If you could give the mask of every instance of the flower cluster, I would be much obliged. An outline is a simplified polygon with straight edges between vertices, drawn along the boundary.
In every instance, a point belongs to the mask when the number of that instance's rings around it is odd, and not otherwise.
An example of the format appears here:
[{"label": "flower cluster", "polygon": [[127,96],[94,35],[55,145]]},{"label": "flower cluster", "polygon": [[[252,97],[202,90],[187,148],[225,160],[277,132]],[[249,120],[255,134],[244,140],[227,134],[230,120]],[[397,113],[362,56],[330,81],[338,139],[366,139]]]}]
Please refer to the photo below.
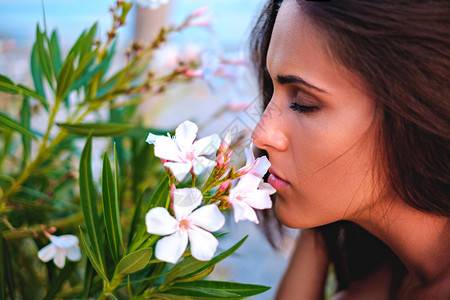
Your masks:
[{"label": "flower cluster", "polygon": [[[263,182],[262,178],[271,165],[266,157],[254,158],[251,148],[246,150],[246,165],[235,172],[235,166],[230,168],[230,160],[233,151],[230,149],[231,137],[230,131],[222,142],[216,134],[196,140],[198,128],[193,122],[185,121],[176,128],[174,136],[160,136],[149,133],[147,142],[154,145],[154,155],[160,158],[170,177],[171,189],[171,207],[167,209],[162,207],[155,207],[146,214],[145,220],[148,233],[164,236],[156,244],[155,255],[158,260],[175,263],[181,258],[189,243],[192,256],[199,260],[206,261],[212,258],[218,246],[218,241],[211,232],[219,231],[226,222],[221,210],[233,207],[235,221],[246,220],[258,223],[258,219],[254,209],[271,209],[272,203],[269,195],[276,191],[267,183]],[[208,170],[212,170],[208,178],[200,189],[195,186],[196,178]],[[187,178],[190,173],[192,180],[192,188],[177,188],[178,184]]]}]

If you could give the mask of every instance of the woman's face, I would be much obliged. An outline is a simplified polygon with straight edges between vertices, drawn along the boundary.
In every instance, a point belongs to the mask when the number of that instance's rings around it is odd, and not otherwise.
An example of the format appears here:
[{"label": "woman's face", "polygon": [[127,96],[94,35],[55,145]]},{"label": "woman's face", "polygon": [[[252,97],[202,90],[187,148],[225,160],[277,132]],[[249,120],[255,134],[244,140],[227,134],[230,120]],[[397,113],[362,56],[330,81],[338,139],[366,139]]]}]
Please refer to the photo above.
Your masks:
[{"label": "woman's face", "polygon": [[270,172],[287,182],[281,182],[273,177],[269,180],[277,189],[276,214],[285,225],[296,228],[308,228],[322,225],[343,219],[352,220],[370,211],[376,197],[374,193],[373,162],[374,135],[368,133],[375,114],[375,103],[365,92],[358,77],[331,58],[325,50],[323,40],[309,20],[303,15],[300,8],[295,0],[285,0],[282,4],[276,20],[267,56],[267,65],[274,87],[274,94],[252,136],[255,146],[267,150],[272,165]]}]

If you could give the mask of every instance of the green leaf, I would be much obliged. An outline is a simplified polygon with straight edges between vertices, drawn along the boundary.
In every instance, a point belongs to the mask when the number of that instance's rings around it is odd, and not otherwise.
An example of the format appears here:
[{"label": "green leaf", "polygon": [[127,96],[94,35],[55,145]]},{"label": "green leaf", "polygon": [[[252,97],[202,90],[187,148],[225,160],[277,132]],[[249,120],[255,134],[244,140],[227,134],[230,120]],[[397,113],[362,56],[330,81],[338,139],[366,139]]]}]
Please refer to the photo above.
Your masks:
[{"label": "green leaf", "polygon": [[21,94],[25,96],[29,96],[36,99],[40,101],[46,110],[48,111],[48,104],[45,98],[42,97],[42,96],[35,92],[24,86],[19,84],[17,85],[13,83],[10,79],[2,75],[0,75],[0,92],[3,92],[13,94]]},{"label": "green leaf", "polygon": [[8,294],[10,299],[14,299],[15,289],[15,278],[12,267],[12,260],[8,246],[6,242],[3,237],[2,233],[0,231],[0,291],[0,299],[5,299]]},{"label": "green leaf", "polygon": [[147,249],[141,249],[127,255],[121,259],[116,268],[116,272],[124,275],[133,273],[138,271],[146,267],[148,263],[152,256],[153,251],[152,247]]},{"label": "green leaf", "polygon": [[57,80],[56,97],[60,100],[64,99],[69,92],[72,85],[72,82],[74,74],[74,57],[73,53],[70,53],[64,62],[60,72],[58,75]]},{"label": "green leaf", "polygon": [[81,299],[88,299],[89,295],[90,295],[91,289],[93,283],[94,275],[94,270],[89,260],[87,260],[86,263],[84,277],[83,292],[81,296]]},{"label": "green leaf", "polygon": [[15,86],[14,82],[6,76],[0,75],[0,91],[7,93],[13,94],[17,94],[18,92],[17,90],[9,86]]},{"label": "green leaf", "polygon": [[58,126],[65,129],[70,133],[83,136],[87,136],[91,134],[98,137],[101,136],[119,136],[123,134],[129,130],[134,126],[130,124],[108,123],[91,123],[77,124],[61,123],[57,123]]},{"label": "green leaf", "polygon": [[[87,138],[86,144],[83,150],[80,161],[79,176],[80,200],[87,230],[88,232],[90,242],[92,246],[95,257],[102,272],[106,274],[106,270],[104,260],[103,242],[100,230],[100,222],[97,209],[97,205],[95,189],[92,176],[91,159],[92,135]],[[94,267],[94,262],[91,261]]]},{"label": "green leaf", "polygon": [[76,265],[77,264],[72,262],[68,262],[65,267],[61,270],[58,276],[50,283],[50,287],[48,288],[46,296],[42,299],[47,300],[54,299],[56,294],[61,288],[64,283],[75,270]]},{"label": "green leaf", "polygon": [[53,89],[53,77],[50,58],[45,48],[44,41],[45,33],[41,32],[39,26],[40,25],[37,25],[36,30],[36,44],[38,55],[40,65],[44,75],[46,78],[51,88]]},{"label": "green leaf", "polygon": [[83,41],[80,45],[80,50],[79,55],[80,59],[79,61],[83,60],[86,55],[90,52],[94,43],[94,39],[97,29],[97,23],[95,23],[90,29],[89,31],[83,40]]},{"label": "green leaf", "polygon": [[[21,116],[21,124],[25,129],[30,130],[31,112],[30,105],[28,97],[25,97],[22,103]],[[28,163],[30,157],[31,147],[31,141],[29,137],[25,135],[22,135],[23,155],[23,163],[26,164]]]},{"label": "green leaf", "polygon": [[36,92],[45,98],[45,92],[44,88],[43,79],[42,80],[43,73],[39,60],[39,54],[37,48],[37,43],[35,42],[32,49],[30,67],[31,65],[31,73],[33,80],[34,85]]},{"label": "green leaf", "polygon": [[83,31],[80,35],[75,43],[70,50],[68,54],[69,55],[73,53],[74,57],[75,57],[79,54],[81,46],[83,43],[86,36],[86,31]]},{"label": "green leaf", "polygon": [[172,280],[182,281],[196,275],[201,273],[213,266],[214,266],[221,261],[232,254],[244,243],[248,236],[246,236],[233,246],[232,247],[216,256],[209,261],[203,262],[198,262],[197,264],[193,263],[188,259],[188,263],[183,264],[182,265],[180,261],[181,267],[179,268],[174,267],[173,270],[174,273],[179,273],[172,275],[171,272],[168,275],[168,277],[173,278]]},{"label": "green leaf", "polygon": [[51,38],[49,42],[50,57],[51,57],[54,73],[55,74],[59,74],[61,67],[62,62],[61,61],[61,55],[58,36],[56,31],[55,29],[52,33]]},{"label": "green leaf", "polygon": [[[149,211],[152,208],[157,206],[166,207],[166,202],[169,198],[168,199],[169,193],[169,188],[168,184],[169,180],[168,176],[166,175],[157,188],[153,193],[146,209],[145,213]],[[135,249],[139,247],[147,238],[144,237],[146,229],[144,222],[141,222],[137,232],[131,244],[131,249]],[[139,216],[135,213],[132,224],[132,230],[136,225],[134,221],[138,222]]]},{"label": "green leaf", "polygon": [[101,261],[97,260],[96,256],[91,248],[87,243],[87,242],[84,237],[84,236],[80,226],[79,228],[80,234],[80,239],[87,256],[92,266],[100,277],[107,282],[109,282],[109,281],[103,267],[102,268]]},{"label": "green leaf", "polygon": [[113,177],[111,166],[108,156],[105,151],[103,158],[102,185],[102,201],[105,227],[107,235],[107,238],[112,257],[115,263],[119,261],[122,249],[123,249],[121,225],[120,226],[119,206],[116,187]]},{"label": "green leaf", "polygon": [[7,115],[1,112],[0,113],[0,126],[6,128],[8,128],[20,133],[25,136],[31,138],[36,138],[33,133],[16,121],[12,119]]},{"label": "green leaf", "polygon": [[241,298],[253,296],[264,292],[270,289],[270,287],[259,285],[238,283],[218,281],[199,280],[201,281],[189,282],[182,282],[174,284],[167,293],[178,295],[188,295],[196,297],[202,297],[231,298]]},{"label": "green leaf", "polygon": [[[161,293],[151,294],[152,299],[165,300],[180,300],[180,297],[175,295],[165,294]],[[183,300],[193,300],[194,298],[189,297],[185,295],[183,295]]]}]

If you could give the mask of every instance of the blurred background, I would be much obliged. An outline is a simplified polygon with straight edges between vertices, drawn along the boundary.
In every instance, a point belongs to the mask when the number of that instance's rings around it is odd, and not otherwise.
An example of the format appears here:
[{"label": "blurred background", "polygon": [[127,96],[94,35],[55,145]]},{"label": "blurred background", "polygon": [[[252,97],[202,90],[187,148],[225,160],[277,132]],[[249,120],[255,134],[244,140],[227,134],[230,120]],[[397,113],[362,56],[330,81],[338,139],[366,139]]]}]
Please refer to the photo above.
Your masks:
[{"label": "blurred background", "polygon": [[[199,80],[191,84],[176,84],[164,93],[142,102],[139,112],[145,125],[163,129],[173,128],[179,123],[187,119],[198,122],[201,136],[217,132],[223,137],[226,130],[231,130],[234,135],[244,135],[243,147],[250,143],[249,136],[258,119],[261,110],[257,101],[258,92],[252,72],[249,67],[247,45],[251,27],[265,1],[259,0],[211,0],[207,1],[193,0],[172,0],[168,3],[154,10],[134,5],[127,25],[120,29],[118,51],[124,54],[117,57],[125,57],[126,48],[134,39],[149,43],[154,38],[162,25],[181,23],[187,15],[206,5],[208,10],[196,26],[171,36],[169,42],[158,51],[153,67],[163,75],[166,68],[171,67],[177,56],[196,57],[214,64],[214,59],[207,59],[213,56],[235,61],[235,67],[225,70],[225,76],[219,79]],[[30,55],[37,23],[51,31],[57,29],[63,52],[68,50],[82,30],[89,28],[93,23],[98,22],[100,32],[106,31],[110,26],[111,20],[108,8],[112,4],[112,0],[42,0],[0,0],[0,74],[6,74],[16,82],[32,86],[29,69]],[[247,242],[239,249],[237,253],[218,265],[211,277],[215,279],[267,285],[273,287],[269,291],[252,299],[272,299],[287,263],[291,248],[288,242],[282,251],[274,251],[265,239],[264,235],[253,223],[247,222],[235,223],[230,219],[225,230],[232,233],[223,238],[219,247],[228,248],[245,235],[250,234]],[[242,153],[236,152],[236,162],[242,159]]]}]

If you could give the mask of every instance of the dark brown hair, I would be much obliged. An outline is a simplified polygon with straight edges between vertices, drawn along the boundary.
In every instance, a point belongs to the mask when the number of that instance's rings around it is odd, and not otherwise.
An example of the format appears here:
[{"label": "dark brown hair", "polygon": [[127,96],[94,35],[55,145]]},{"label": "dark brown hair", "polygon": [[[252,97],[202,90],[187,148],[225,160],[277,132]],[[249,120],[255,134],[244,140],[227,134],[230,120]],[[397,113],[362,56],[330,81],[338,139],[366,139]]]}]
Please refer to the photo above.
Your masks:
[{"label": "dark brown hair", "polygon": [[[377,109],[376,117],[379,124],[379,147],[376,158],[384,164],[382,170],[387,181],[387,187],[394,191],[405,203],[423,212],[450,217],[450,203],[448,195],[450,188],[449,166],[450,140],[450,23],[450,0],[348,0],[314,1],[296,0],[302,12],[319,30],[332,57],[362,79],[370,96],[376,101]],[[355,224],[342,221],[320,227],[326,241],[330,256],[336,267],[340,288],[345,288],[353,281],[372,271],[376,264],[391,257],[395,257],[383,243]],[[267,52],[280,1],[271,1],[267,3],[253,30],[251,44],[252,56],[258,75],[264,106],[270,101],[273,91],[273,86],[266,68]],[[270,229],[279,228],[279,222],[275,221],[273,211],[265,215],[273,221],[268,222]]]}]

